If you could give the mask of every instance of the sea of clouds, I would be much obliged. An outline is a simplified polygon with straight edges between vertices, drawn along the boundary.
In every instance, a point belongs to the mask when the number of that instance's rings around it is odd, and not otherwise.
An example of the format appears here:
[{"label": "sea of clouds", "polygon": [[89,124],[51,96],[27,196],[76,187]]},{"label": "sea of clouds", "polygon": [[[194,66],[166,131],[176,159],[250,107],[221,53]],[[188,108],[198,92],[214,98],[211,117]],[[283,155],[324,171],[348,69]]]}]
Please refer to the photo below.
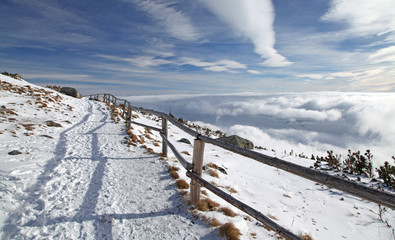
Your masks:
[{"label": "sea of clouds", "polygon": [[348,150],[364,152],[368,149],[372,151],[375,166],[381,165],[385,160],[393,163],[391,156],[395,156],[395,93],[355,93],[333,92],[310,92],[308,93],[255,94],[213,95],[170,95],[126,97],[135,106],[149,108],[168,113],[170,112],[177,117],[181,117],[186,120],[208,124],[212,128],[218,128],[229,135],[235,134],[251,140],[256,145],[275,150],[280,154],[288,153],[292,150],[298,154],[302,153],[308,156],[315,155],[326,156],[326,151],[331,150],[346,157]]}]

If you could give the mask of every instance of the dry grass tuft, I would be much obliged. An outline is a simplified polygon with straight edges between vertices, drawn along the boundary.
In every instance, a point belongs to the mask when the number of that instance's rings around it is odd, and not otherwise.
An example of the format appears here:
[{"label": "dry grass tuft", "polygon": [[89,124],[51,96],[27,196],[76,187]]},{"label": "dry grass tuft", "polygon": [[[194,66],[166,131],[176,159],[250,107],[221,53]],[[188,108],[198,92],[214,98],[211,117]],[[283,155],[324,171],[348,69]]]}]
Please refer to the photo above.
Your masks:
[{"label": "dry grass tuft", "polygon": [[179,174],[175,171],[171,171],[170,174],[171,177],[175,179],[179,179]]},{"label": "dry grass tuft", "polygon": [[183,151],[180,153],[182,153],[189,156],[192,155],[187,151]]},{"label": "dry grass tuft", "polygon": [[219,205],[219,204],[215,202],[208,198],[204,199],[202,199],[197,202],[196,202],[195,206],[198,210],[202,211],[206,211],[210,210],[211,211],[215,211]]},{"label": "dry grass tuft", "polygon": [[283,194],[284,197],[290,198],[292,197],[287,194]]},{"label": "dry grass tuft", "polygon": [[313,240],[313,239],[309,234],[305,233],[298,236],[303,240]]},{"label": "dry grass tuft", "polygon": [[201,193],[206,196],[208,196],[208,194],[206,190],[202,190]]},{"label": "dry grass tuft", "polygon": [[176,181],[176,185],[177,185],[179,189],[189,189],[189,184],[184,180],[180,179]]},{"label": "dry grass tuft", "polygon": [[237,215],[234,211],[227,207],[223,207],[218,210],[222,212],[227,216],[232,217],[238,216]]},{"label": "dry grass tuft", "polygon": [[153,144],[153,145],[157,147],[161,145],[160,144],[156,142]]},{"label": "dry grass tuft", "polygon": [[214,218],[210,218],[208,222],[209,222],[210,227],[217,227],[221,225],[221,224],[218,220]]},{"label": "dry grass tuft", "polygon": [[152,140],[153,139],[148,133],[144,135],[147,139]]},{"label": "dry grass tuft", "polygon": [[218,165],[217,165],[213,163],[211,163],[207,164],[208,167],[218,170],[219,169]]},{"label": "dry grass tuft", "polygon": [[269,215],[267,216],[273,220],[277,221],[278,219],[278,218],[270,214],[267,214]]},{"label": "dry grass tuft", "polygon": [[230,193],[238,193],[238,191],[233,188],[229,186],[227,188]]},{"label": "dry grass tuft", "polygon": [[209,175],[213,177],[219,178],[219,176],[217,172],[215,170],[211,169],[209,171]]},{"label": "dry grass tuft", "polygon": [[178,171],[179,169],[179,168],[175,166],[170,166],[169,164],[168,169],[169,172],[175,171]]},{"label": "dry grass tuft", "polygon": [[226,237],[227,240],[237,240],[241,239],[238,237],[241,235],[240,230],[235,227],[233,223],[227,222],[229,223],[224,224],[219,228],[219,232],[222,237]]},{"label": "dry grass tuft", "polygon": [[33,124],[21,124],[26,130],[30,131],[35,129],[33,126],[35,125]]}]

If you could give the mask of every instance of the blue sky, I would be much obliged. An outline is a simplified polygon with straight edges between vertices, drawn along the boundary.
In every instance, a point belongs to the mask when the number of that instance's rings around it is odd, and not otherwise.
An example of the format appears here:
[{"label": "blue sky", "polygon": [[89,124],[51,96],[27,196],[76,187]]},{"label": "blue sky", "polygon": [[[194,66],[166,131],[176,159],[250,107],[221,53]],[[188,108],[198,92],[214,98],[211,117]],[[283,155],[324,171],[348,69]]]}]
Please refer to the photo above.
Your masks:
[{"label": "blue sky", "polygon": [[51,84],[77,87],[83,93],[109,92],[119,95],[179,94],[207,94],[249,92],[359,91],[363,92],[386,91],[395,92],[395,0],[276,0],[186,0],[182,1],[100,0],[70,0],[66,1],[46,0],[1,0],[0,5],[0,71],[19,72],[28,81],[42,85]]}]

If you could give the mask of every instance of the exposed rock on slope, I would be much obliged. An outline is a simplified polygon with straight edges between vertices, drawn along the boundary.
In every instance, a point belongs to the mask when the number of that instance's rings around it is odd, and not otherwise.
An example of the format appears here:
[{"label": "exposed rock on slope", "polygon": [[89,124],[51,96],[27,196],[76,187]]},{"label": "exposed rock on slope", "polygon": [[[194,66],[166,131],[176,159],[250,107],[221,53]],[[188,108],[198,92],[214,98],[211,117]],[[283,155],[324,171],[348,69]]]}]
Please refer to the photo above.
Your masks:
[{"label": "exposed rock on slope", "polygon": [[254,148],[254,144],[249,140],[243,138],[236,135],[234,135],[227,137],[222,137],[218,139],[220,140],[227,143],[247,149],[252,149]]}]

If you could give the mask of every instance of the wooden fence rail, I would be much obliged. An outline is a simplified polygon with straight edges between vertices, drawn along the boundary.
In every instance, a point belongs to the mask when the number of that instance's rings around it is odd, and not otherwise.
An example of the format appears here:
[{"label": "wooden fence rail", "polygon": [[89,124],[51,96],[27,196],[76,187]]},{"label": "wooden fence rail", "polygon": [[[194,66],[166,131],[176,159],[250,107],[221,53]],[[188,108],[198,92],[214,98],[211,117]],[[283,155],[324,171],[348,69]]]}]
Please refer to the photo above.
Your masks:
[{"label": "wooden fence rail", "polygon": [[[122,107],[122,113],[125,117],[129,128],[131,123],[142,126],[159,132],[163,140],[162,154],[166,156],[168,147],[171,149],[175,156],[181,164],[187,171],[187,176],[191,178],[191,202],[195,202],[199,200],[200,194],[200,186],[203,186],[214,193],[243,211],[252,216],[287,239],[300,239],[300,238],[272,221],[261,213],[239,201],[201,178],[201,174],[203,162],[204,143],[209,143],[254,160],[299,176],[325,185],[329,187],[334,188],[380,205],[395,209],[395,195],[390,193],[370,188],[354,182],[349,181],[309,168],[304,167],[284,160],[242,148],[214,139],[204,136],[194,130],[189,128],[168,115],[168,114],[148,109],[140,108],[132,106],[127,100],[117,98],[110,94],[96,94],[88,96],[90,99],[99,100],[101,95],[104,102],[111,103],[114,109],[117,105]],[[167,132],[168,127],[167,124],[168,121],[177,127],[195,138],[193,160],[193,164],[186,161],[168,139]],[[136,122],[131,120],[132,110],[154,115],[162,119],[162,127],[161,129]]]}]

